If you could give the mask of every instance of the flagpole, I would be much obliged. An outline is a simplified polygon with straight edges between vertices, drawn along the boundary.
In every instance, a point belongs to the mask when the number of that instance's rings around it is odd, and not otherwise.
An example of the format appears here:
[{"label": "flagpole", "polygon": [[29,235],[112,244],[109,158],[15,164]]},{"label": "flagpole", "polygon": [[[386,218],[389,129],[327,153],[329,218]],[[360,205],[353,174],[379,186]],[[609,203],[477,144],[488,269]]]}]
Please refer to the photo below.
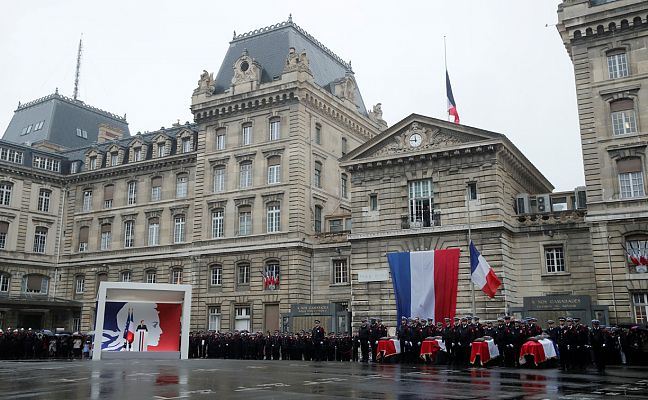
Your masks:
[{"label": "flagpole", "polygon": [[[447,77],[447,58],[446,41],[446,37],[444,34],[443,38],[444,46],[444,63],[446,75]],[[450,121],[450,116],[448,113],[448,108],[446,104],[446,108],[444,111],[446,115],[447,121]]]},{"label": "flagpole", "polygon": [[[469,257],[470,255],[471,231],[471,222],[470,203],[470,199],[469,186],[467,186],[466,189],[467,213],[468,223],[468,239]],[[470,281],[471,289],[472,310],[472,314],[474,317],[476,313],[475,298],[475,290],[474,283],[472,280],[472,269],[470,278],[471,277]],[[469,264],[470,266],[470,261]]]}]

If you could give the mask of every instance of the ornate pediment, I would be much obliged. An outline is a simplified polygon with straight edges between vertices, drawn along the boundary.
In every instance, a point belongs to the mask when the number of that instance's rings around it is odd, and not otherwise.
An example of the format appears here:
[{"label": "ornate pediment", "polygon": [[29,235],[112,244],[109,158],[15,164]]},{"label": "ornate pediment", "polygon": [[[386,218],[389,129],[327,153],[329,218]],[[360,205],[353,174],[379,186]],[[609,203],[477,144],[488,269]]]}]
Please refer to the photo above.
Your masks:
[{"label": "ornate pediment", "polygon": [[309,60],[304,49],[301,53],[297,53],[294,47],[289,48],[289,53],[286,59],[286,63],[282,72],[285,73],[296,71],[301,72],[305,72],[311,75],[313,74],[310,69]]},{"label": "ornate pediment", "polygon": [[332,82],[332,91],[334,95],[340,98],[355,102],[355,94],[357,85],[355,79],[352,74],[349,73],[342,78],[336,80]]},{"label": "ornate pediment", "polygon": [[471,141],[470,137],[463,133],[450,131],[436,127],[428,127],[413,121],[405,130],[392,136],[390,140],[386,140],[383,146],[372,154],[378,156],[411,152],[418,152],[424,150],[434,150],[441,149],[463,144]]},{"label": "ornate pediment", "polygon": [[233,86],[248,82],[252,82],[258,84],[260,81],[262,69],[261,65],[249,56],[247,49],[243,52],[242,56],[237,59],[233,66],[234,73],[231,82]]}]

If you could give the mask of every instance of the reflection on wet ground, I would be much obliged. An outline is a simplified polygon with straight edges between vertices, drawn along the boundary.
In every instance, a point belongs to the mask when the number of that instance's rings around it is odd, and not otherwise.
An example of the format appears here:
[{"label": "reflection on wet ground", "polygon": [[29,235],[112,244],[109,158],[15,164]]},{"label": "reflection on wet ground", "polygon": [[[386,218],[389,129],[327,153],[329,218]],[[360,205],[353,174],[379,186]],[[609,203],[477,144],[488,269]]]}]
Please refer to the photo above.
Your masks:
[{"label": "reflection on wet ground", "polygon": [[342,399],[395,399],[402,400],[435,398],[488,399],[603,399],[612,396],[621,396],[625,399],[644,399],[648,390],[648,368],[610,368],[605,375],[591,373],[566,373],[555,370],[519,370],[495,368],[489,369],[449,369],[440,367],[388,364],[326,363],[271,361],[214,360],[163,361],[92,361],[0,362],[0,392],[4,399],[141,399],[164,400],[192,398],[199,399],[275,399],[337,398]]}]

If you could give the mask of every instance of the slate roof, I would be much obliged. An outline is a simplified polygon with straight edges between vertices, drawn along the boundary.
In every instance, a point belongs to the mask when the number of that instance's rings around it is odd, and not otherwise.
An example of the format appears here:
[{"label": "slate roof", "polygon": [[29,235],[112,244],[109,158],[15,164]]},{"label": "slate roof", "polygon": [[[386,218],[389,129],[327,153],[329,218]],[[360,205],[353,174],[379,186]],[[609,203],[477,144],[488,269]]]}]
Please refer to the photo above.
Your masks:
[{"label": "slate roof", "polygon": [[[241,57],[246,49],[251,57],[262,66],[261,84],[271,82],[282,75],[283,70],[289,50],[292,46],[298,52],[305,50],[307,55],[315,83],[330,92],[332,82],[353,73],[350,63],[344,61],[312,36],[290,20],[235,36],[232,40],[215,79],[215,94],[222,94],[230,88],[233,75],[233,67],[236,60]],[[367,111],[359,90],[356,86],[355,99],[356,107],[360,113],[367,115]]]},{"label": "slate roof", "polygon": [[[61,95],[58,92],[33,101],[19,105],[2,138],[8,141],[22,144],[28,142],[33,144],[42,141],[47,141],[68,148],[86,147],[97,140],[100,124],[106,124],[121,129],[126,137],[130,135],[127,122],[125,118],[91,106],[81,101],[72,99]],[[87,131],[87,138],[78,137],[76,132],[77,128]],[[23,129],[32,126],[30,133],[23,134]],[[35,130],[36,126],[42,121],[42,129]]]}]

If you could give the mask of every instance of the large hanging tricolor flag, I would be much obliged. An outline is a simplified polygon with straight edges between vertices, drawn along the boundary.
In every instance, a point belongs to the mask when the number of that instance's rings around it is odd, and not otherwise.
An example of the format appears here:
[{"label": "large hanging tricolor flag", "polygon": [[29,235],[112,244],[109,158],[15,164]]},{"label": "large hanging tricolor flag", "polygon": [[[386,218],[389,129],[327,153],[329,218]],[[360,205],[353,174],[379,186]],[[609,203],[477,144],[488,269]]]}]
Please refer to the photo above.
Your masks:
[{"label": "large hanging tricolor flag", "polygon": [[457,293],[460,249],[456,248],[428,251],[388,253],[387,255],[396,297],[397,313],[397,321],[400,321],[402,316],[409,317],[432,318],[436,321],[441,321],[445,318],[453,318],[455,314]]},{"label": "large hanging tricolor flag", "polygon": [[454,123],[459,124],[460,120],[452,90],[449,75],[446,69],[446,82],[447,98],[448,110],[448,114],[454,117]]},{"label": "large hanging tricolor flag", "polygon": [[475,286],[483,291],[491,298],[495,296],[497,289],[501,286],[501,282],[498,278],[493,270],[485,259],[475,247],[471,240],[470,247],[471,279]]}]

